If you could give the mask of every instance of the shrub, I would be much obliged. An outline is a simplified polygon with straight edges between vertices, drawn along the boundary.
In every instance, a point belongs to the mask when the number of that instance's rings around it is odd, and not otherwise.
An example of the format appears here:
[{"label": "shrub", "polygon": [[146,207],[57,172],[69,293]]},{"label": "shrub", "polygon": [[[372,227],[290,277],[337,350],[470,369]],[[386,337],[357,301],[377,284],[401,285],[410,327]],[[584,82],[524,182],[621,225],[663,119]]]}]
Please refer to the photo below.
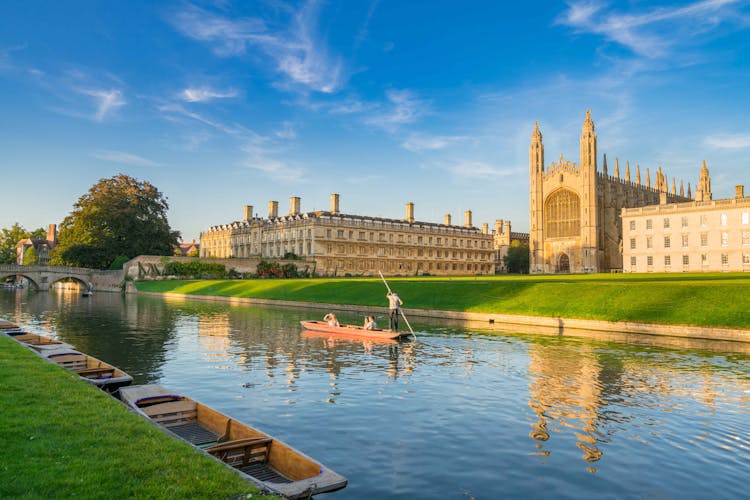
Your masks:
[{"label": "shrub", "polygon": [[112,263],[109,268],[111,270],[121,270],[126,262],[130,260],[130,258],[126,256],[120,256],[116,257],[114,261]]},{"label": "shrub", "polygon": [[164,265],[164,275],[168,275],[183,276],[191,278],[220,279],[227,277],[227,271],[224,264],[216,263],[211,263],[195,260],[197,261],[183,262],[168,261]]}]

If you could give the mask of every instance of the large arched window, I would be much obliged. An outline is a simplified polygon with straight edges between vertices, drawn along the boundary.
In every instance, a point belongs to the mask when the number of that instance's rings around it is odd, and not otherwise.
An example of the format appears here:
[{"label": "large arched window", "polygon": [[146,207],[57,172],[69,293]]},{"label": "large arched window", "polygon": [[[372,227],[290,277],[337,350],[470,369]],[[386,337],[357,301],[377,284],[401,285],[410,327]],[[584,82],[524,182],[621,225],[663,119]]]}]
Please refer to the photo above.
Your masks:
[{"label": "large arched window", "polygon": [[554,238],[580,236],[580,200],[578,195],[571,191],[566,189],[561,189],[550,196],[545,203],[545,229],[547,238]]}]

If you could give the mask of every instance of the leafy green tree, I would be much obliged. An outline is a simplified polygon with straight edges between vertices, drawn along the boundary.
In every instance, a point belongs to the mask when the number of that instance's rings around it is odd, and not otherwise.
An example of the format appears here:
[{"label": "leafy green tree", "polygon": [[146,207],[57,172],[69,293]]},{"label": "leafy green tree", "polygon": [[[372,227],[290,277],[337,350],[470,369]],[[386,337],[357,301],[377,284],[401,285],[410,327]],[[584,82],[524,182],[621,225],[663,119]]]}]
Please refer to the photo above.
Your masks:
[{"label": "leafy green tree", "polygon": [[516,240],[511,243],[507,254],[503,258],[504,263],[509,273],[529,273],[529,247]]},{"label": "leafy green tree", "polygon": [[39,255],[37,251],[33,245],[24,252],[23,261],[23,265],[35,265],[39,263]]},{"label": "leafy green tree", "polygon": [[4,228],[0,234],[0,264],[11,264],[16,263],[17,256],[16,249],[17,243],[21,240],[29,237],[31,235],[17,222],[10,228]]},{"label": "leafy green tree", "polygon": [[155,186],[145,181],[139,181],[122,173],[111,178],[98,180],[75,204],[73,212],[65,218],[60,226],[57,246],[53,252],[51,263],[103,269],[108,268],[117,257],[123,255],[131,258],[140,255],[171,255],[179,237],[179,232],[171,230],[167,218],[168,202]]},{"label": "leafy green tree", "polygon": [[47,240],[47,231],[43,228],[40,227],[32,231],[28,237],[31,239]]}]

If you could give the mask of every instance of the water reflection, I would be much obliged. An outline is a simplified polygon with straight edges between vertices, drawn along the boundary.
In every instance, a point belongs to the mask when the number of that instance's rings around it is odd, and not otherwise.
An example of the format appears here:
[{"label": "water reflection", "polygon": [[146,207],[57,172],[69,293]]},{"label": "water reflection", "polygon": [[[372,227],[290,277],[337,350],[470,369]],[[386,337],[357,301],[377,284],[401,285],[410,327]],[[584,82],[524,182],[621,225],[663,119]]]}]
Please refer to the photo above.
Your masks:
[{"label": "water reflection", "polygon": [[[278,435],[349,477],[350,487],[330,497],[395,497],[408,498],[524,496],[593,496],[605,491],[625,496],[676,496],[687,490],[700,496],[710,484],[720,483],[729,496],[741,496],[750,456],[750,359],[740,347],[733,353],[720,352],[720,345],[669,347],[614,342],[608,336],[592,339],[460,329],[439,321],[412,321],[419,339],[400,342],[358,339],[301,331],[298,321],[323,315],[309,311],[101,294],[90,299],[67,293],[0,293],[0,317],[29,326],[37,333],[55,332],[56,336],[131,373],[138,383],[160,382]],[[341,312],[341,321],[360,324],[361,317]]]}]

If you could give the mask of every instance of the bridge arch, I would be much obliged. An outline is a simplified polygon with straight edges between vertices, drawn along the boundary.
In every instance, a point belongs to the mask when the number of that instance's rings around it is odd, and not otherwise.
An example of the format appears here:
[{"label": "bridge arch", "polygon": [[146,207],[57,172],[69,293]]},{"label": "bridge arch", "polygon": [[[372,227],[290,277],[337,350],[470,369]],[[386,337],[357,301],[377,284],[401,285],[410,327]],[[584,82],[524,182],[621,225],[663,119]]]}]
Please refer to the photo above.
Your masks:
[{"label": "bridge arch", "polygon": [[21,277],[27,279],[36,290],[40,289],[39,283],[38,283],[30,276],[26,274],[18,272],[0,272],[0,282],[4,282],[8,277]]}]

